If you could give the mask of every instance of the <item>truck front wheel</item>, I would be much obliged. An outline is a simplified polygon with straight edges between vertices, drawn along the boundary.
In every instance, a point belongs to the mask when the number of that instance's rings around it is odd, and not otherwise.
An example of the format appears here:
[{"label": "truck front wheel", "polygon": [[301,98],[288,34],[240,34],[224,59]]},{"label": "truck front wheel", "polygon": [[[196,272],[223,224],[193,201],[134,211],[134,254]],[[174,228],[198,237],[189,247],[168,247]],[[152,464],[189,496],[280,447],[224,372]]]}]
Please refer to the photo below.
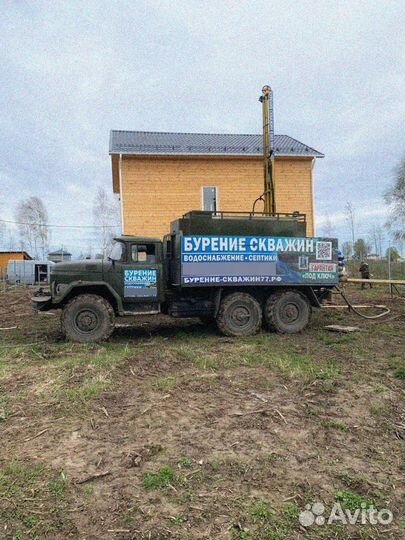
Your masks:
[{"label": "truck front wheel", "polygon": [[265,304],[264,314],[266,325],[268,329],[280,333],[291,334],[300,332],[308,325],[311,315],[311,307],[307,298],[300,291],[280,291],[270,295]]},{"label": "truck front wheel", "polygon": [[84,294],[75,297],[64,307],[62,315],[62,327],[67,339],[77,342],[86,343],[107,340],[113,332],[115,316],[114,311],[110,303],[101,296],[89,294]]},{"label": "truck front wheel", "polygon": [[246,293],[232,293],[223,299],[220,306],[217,317],[217,324],[219,329],[224,335],[237,337],[248,336],[256,334],[261,326],[262,318],[262,311],[259,303],[254,297]]}]

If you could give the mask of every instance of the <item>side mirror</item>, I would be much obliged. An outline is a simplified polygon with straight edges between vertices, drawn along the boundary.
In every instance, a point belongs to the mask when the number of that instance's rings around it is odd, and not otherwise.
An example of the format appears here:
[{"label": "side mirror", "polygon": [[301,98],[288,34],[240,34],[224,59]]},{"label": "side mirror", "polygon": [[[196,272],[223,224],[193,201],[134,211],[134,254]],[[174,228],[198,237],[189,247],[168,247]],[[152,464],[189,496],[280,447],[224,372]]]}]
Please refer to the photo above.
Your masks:
[{"label": "side mirror", "polygon": [[111,261],[113,266],[117,261],[121,261],[123,257],[124,248],[122,243],[120,242],[116,242],[111,251],[110,255],[107,257],[109,261]]}]

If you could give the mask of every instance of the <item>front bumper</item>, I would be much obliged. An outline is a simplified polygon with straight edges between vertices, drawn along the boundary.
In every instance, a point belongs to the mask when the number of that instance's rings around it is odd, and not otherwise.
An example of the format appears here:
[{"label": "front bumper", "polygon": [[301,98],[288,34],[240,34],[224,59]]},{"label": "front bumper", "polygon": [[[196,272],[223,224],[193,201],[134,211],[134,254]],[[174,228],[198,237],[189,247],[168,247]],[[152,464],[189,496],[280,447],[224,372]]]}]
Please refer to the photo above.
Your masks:
[{"label": "front bumper", "polygon": [[53,308],[52,297],[49,291],[39,290],[31,299],[32,307],[37,311],[45,311],[49,310]]}]

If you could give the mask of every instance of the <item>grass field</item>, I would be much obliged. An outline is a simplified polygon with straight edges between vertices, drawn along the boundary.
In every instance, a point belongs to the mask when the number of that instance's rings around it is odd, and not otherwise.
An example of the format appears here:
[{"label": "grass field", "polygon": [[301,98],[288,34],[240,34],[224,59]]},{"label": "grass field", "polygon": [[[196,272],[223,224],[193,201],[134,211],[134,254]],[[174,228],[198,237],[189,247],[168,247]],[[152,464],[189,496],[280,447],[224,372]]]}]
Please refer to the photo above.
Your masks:
[{"label": "grass field", "polygon": [[[374,278],[379,279],[389,279],[389,271],[391,272],[391,279],[405,280],[405,262],[396,261],[391,263],[391,267],[389,268],[387,260],[365,260],[369,264],[370,272]],[[361,277],[359,273],[360,261],[354,260],[347,260],[347,265],[350,277],[359,278]]]},{"label": "grass field", "polygon": [[[362,292],[352,287],[349,294],[354,300],[389,304],[393,311],[384,320],[366,321],[339,310],[315,311],[310,328],[301,335],[283,336],[264,332],[251,338],[233,339],[220,336],[214,327],[204,326],[196,320],[173,321],[167,318],[122,320],[109,343],[87,346],[64,342],[57,314],[32,314],[27,289],[11,290],[0,296],[0,538],[105,539],[227,539],[231,540],[336,539],[398,539],[404,537],[405,353],[405,301],[390,299],[382,288]],[[372,504],[378,509],[387,508],[395,515],[391,524],[328,524],[303,527],[297,516],[309,504],[321,501],[329,512],[336,500],[349,511]],[[361,331],[350,334],[329,333],[322,327],[333,323],[358,325]]]}]

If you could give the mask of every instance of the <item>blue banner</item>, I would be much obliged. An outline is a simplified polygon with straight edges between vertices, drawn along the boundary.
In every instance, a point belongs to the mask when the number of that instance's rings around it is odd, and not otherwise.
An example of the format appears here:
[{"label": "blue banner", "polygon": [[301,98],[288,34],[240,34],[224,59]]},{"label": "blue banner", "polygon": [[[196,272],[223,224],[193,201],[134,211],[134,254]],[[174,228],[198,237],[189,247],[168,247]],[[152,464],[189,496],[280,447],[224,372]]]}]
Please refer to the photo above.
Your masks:
[{"label": "blue banner", "polygon": [[235,284],[282,284],[282,283],[334,284],[338,282],[338,251],[336,239],[316,238],[245,236],[196,236],[183,236],[181,248],[182,283],[186,285]]},{"label": "blue banner", "polygon": [[157,296],[157,269],[124,269],[124,297],[152,297]]}]

